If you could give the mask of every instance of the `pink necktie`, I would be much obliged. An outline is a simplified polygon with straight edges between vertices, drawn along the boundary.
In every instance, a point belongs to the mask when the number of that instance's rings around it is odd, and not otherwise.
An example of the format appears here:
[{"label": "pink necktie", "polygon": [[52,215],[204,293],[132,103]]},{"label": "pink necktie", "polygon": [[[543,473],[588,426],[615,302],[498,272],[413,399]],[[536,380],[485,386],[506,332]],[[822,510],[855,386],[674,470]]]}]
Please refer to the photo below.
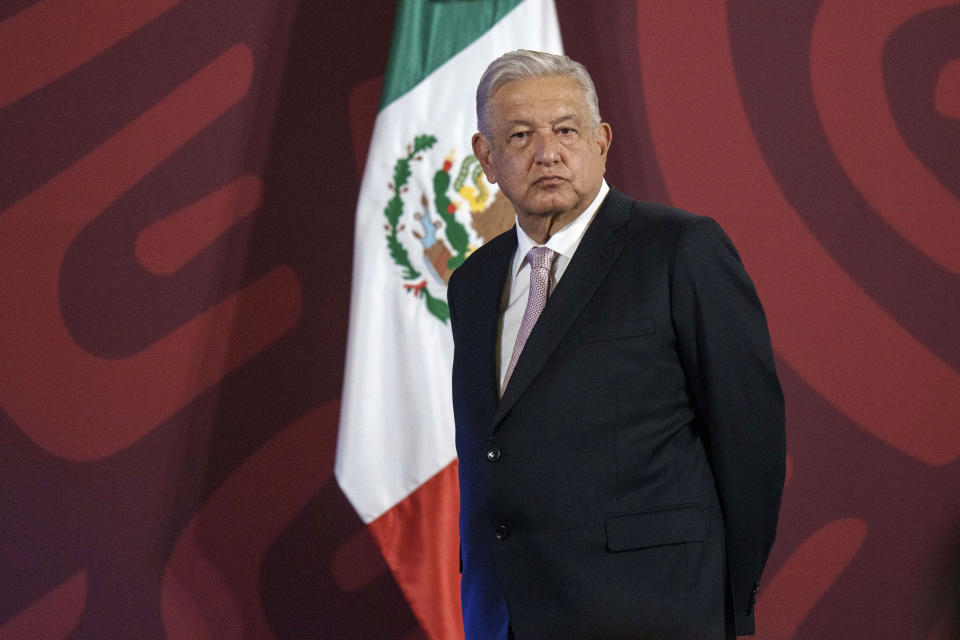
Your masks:
[{"label": "pink necktie", "polygon": [[545,306],[548,297],[551,267],[558,254],[547,247],[533,247],[526,256],[526,260],[530,263],[530,283],[529,296],[511,357],[501,389],[501,396],[506,388],[524,346],[538,318]]}]

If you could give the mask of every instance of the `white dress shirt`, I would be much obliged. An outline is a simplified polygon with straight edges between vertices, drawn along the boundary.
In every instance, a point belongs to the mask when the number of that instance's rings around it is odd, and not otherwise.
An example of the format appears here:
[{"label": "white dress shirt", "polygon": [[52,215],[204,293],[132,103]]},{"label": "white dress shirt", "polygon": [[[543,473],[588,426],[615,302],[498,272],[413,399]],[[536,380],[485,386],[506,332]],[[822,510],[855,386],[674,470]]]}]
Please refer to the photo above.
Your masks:
[{"label": "white dress shirt", "polygon": [[599,207],[609,190],[607,183],[603,180],[599,191],[593,202],[574,220],[550,237],[545,245],[538,245],[524,232],[517,221],[516,227],[518,244],[512,263],[512,278],[507,279],[502,299],[499,334],[498,363],[499,381],[502,388],[506,370],[511,358],[528,299],[530,283],[529,265],[525,258],[530,249],[536,246],[545,246],[558,254],[552,266],[549,290],[551,294],[564,273],[579,245],[586,230],[592,221]]}]

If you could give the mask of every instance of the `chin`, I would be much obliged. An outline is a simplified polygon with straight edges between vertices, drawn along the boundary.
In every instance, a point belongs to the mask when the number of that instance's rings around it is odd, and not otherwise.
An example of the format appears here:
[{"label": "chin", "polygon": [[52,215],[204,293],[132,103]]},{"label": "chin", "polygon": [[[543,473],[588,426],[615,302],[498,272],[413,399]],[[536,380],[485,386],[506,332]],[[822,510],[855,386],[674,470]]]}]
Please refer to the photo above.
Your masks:
[{"label": "chin", "polygon": [[529,206],[527,210],[536,215],[550,215],[559,214],[574,208],[577,204],[577,199],[569,197],[555,197],[546,197],[538,198]]}]

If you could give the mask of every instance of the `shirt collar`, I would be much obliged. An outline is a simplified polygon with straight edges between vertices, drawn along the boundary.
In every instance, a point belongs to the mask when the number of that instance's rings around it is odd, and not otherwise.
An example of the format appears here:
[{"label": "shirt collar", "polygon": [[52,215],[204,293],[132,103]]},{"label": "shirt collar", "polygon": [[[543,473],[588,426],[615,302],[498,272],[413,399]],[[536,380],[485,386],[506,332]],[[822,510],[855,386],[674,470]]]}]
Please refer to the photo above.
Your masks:
[{"label": "shirt collar", "polygon": [[572,258],[586,230],[593,219],[603,200],[609,191],[609,187],[604,178],[598,193],[592,203],[573,221],[551,236],[545,245],[539,245],[530,238],[521,228],[517,218],[516,225],[518,245],[513,262],[513,275],[516,276],[525,263],[525,258],[530,249],[536,246],[545,246],[569,260]]}]

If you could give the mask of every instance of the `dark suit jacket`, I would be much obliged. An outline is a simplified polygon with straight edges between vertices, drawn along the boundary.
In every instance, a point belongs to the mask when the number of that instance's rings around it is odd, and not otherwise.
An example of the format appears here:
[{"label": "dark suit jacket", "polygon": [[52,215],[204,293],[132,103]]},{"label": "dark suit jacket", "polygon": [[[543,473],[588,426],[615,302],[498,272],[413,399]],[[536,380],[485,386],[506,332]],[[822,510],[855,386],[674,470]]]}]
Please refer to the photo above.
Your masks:
[{"label": "dark suit jacket", "polygon": [[514,229],[483,245],[452,275],[448,293],[455,344],[453,392],[461,490],[461,550],[464,617],[469,639],[493,636],[483,625],[498,601],[505,604],[517,639],[711,639],[753,633],[753,606],[761,573],[773,542],[784,477],[785,450],[783,402],[761,304],[731,242],[713,220],[660,205],[637,202],[611,189],[531,334],[502,399],[498,400],[495,357],[501,296],[517,241]]}]

